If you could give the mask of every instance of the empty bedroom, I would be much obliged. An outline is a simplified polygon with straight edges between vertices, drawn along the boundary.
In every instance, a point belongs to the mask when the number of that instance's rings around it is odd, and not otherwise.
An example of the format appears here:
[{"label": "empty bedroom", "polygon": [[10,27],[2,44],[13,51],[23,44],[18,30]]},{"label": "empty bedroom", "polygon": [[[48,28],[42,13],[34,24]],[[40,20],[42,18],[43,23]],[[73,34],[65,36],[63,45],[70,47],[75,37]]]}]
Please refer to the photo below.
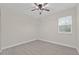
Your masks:
[{"label": "empty bedroom", "polygon": [[78,55],[79,53],[79,42],[78,44],[79,40],[79,3],[0,3],[0,55]]}]

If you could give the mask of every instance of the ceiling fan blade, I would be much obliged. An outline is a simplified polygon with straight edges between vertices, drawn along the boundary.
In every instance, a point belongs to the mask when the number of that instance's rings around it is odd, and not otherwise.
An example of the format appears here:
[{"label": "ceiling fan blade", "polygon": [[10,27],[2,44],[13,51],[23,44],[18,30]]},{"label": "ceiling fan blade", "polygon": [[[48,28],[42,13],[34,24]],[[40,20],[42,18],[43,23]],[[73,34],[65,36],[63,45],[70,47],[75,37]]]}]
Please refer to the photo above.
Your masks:
[{"label": "ceiling fan blade", "polygon": [[32,9],[34,10],[30,10],[33,11],[38,10],[40,9]]},{"label": "ceiling fan blade", "polygon": [[46,11],[51,11],[48,9],[43,9]]},{"label": "ceiling fan blade", "polygon": [[44,8],[41,10],[50,11],[49,9],[44,9]]},{"label": "ceiling fan blade", "polygon": [[49,3],[45,3],[44,2],[43,7],[47,5]]},{"label": "ceiling fan blade", "polygon": [[39,5],[37,3],[33,3],[37,6]]},{"label": "ceiling fan blade", "polygon": [[30,11],[35,11],[37,9],[34,9]]}]

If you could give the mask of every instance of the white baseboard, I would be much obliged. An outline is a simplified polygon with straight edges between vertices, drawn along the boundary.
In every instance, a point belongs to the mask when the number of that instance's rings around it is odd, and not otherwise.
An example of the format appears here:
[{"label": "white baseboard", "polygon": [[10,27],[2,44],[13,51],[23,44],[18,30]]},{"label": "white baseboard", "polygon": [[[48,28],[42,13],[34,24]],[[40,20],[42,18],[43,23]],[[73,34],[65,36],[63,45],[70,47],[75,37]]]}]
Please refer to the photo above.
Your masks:
[{"label": "white baseboard", "polygon": [[5,49],[17,46],[23,44],[28,43],[37,39],[32,39],[32,40],[21,42],[20,42],[16,44],[5,47],[3,47],[2,46],[1,51]]},{"label": "white baseboard", "polygon": [[79,48],[76,48],[78,53],[79,53]]},{"label": "white baseboard", "polygon": [[65,44],[57,42],[47,40],[43,39],[40,39],[40,40],[52,43],[59,45],[68,47],[73,48],[77,48],[66,44]]},{"label": "white baseboard", "polygon": [[[2,47],[0,51],[1,53],[2,51],[2,50],[13,47],[23,44],[28,43],[32,41],[33,41],[38,39],[33,39],[31,40],[22,42],[12,45],[6,47]],[[75,47],[65,44],[57,42],[53,42],[48,40],[43,39],[39,39],[39,40],[48,42],[60,45],[69,47],[74,48],[75,48]],[[76,48],[78,52],[79,54],[79,49],[77,48]]]}]

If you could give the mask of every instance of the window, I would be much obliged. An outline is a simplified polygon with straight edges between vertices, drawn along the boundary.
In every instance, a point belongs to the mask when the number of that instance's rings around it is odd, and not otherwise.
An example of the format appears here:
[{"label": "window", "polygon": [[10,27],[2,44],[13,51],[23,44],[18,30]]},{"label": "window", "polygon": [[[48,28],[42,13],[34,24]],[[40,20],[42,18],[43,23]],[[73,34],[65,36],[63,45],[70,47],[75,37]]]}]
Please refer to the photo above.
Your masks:
[{"label": "window", "polygon": [[64,16],[66,17],[62,17],[58,19],[58,31],[61,33],[71,33],[72,31],[72,16]]}]

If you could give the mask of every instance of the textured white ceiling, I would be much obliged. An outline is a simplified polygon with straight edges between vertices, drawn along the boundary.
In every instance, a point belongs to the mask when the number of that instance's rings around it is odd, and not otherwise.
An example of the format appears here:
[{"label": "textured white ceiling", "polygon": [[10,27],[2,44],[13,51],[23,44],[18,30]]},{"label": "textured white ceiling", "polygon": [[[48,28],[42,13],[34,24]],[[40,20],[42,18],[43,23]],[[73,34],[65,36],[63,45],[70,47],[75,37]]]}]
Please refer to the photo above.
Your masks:
[{"label": "textured white ceiling", "polygon": [[32,3],[18,3],[14,4],[16,3],[11,3],[7,4],[3,3],[4,4],[0,4],[0,7],[5,8],[11,8],[12,11],[17,11],[17,13],[26,15],[34,17],[41,17],[51,15],[57,12],[70,8],[75,7],[77,5],[74,3],[49,3],[47,6],[48,9],[50,9],[50,12],[43,11],[42,15],[39,15],[39,11],[30,11],[36,6]]}]

